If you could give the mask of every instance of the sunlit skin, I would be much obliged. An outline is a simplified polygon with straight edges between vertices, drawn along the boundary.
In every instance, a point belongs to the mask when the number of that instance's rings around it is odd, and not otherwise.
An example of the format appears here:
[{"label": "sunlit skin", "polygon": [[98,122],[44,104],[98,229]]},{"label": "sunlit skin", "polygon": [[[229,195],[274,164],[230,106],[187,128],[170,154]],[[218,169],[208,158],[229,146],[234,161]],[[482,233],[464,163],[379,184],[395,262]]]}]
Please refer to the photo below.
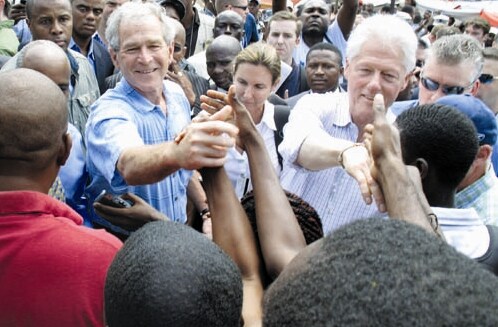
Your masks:
[{"label": "sunlit skin", "polygon": [[60,46],[64,50],[66,51],[71,38],[73,25],[71,5],[68,0],[39,0],[34,2],[31,19],[28,19],[27,22],[34,40],[49,40]]},{"label": "sunlit skin", "polygon": [[361,131],[365,125],[373,121],[373,111],[372,109],[374,96],[379,92],[384,96],[385,106],[388,107],[392,104],[401,90],[405,87],[409,80],[409,75],[402,64],[404,59],[402,52],[397,49],[396,46],[388,47],[378,46],[383,43],[380,39],[379,42],[367,42],[361,49],[358,55],[347,62],[344,73],[348,83],[349,106],[353,122],[358,126]]},{"label": "sunlit skin", "polygon": [[[428,58],[422,71],[421,76],[429,78],[441,85],[467,87],[466,93],[476,94],[478,85],[477,81],[471,85],[476,77],[475,68],[467,62],[463,62],[457,65],[447,65]],[[433,91],[426,89],[419,81],[419,100],[420,104],[428,104],[433,103],[438,99],[446,95],[440,89]]]},{"label": "sunlit skin", "polygon": [[120,69],[128,83],[136,90],[154,104],[164,103],[163,92],[163,79],[168,69],[170,58],[170,48],[166,43],[162,34],[162,24],[157,17],[150,16],[142,20],[123,21],[120,26],[119,31],[119,35],[121,42],[118,53],[111,49],[111,56],[116,67]]},{"label": "sunlit skin", "polygon": [[264,65],[255,65],[248,63],[243,63],[239,65],[234,73],[234,84],[236,87],[236,98],[243,103],[250,113],[256,125],[260,123],[263,115],[265,101],[266,101],[270,94],[275,88],[276,84],[272,83],[272,76],[270,71]]}]

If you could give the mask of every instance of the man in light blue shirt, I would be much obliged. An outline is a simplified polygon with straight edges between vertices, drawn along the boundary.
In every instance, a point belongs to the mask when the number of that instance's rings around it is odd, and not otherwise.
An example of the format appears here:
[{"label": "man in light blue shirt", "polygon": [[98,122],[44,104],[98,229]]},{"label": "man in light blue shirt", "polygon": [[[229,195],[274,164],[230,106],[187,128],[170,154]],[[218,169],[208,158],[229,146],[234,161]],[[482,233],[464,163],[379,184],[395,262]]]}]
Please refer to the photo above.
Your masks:
[{"label": "man in light blue shirt", "polygon": [[[123,4],[110,18],[106,35],[113,61],[123,74],[123,78],[114,89],[110,90],[95,103],[88,121],[86,139],[88,143],[87,164],[91,179],[87,192],[91,203],[103,190],[119,194],[127,192],[136,194],[174,221],[186,223],[186,189],[191,176],[190,170],[204,167],[219,166],[224,164],[227,149],[233,146],[237,129],[231,124],[219,121],[212,121],[190,124],[190,106],[181,88],[172,82],[163,80],[168,68],[174,29],[159,5],[152,3],[130,3]],[[111,227],[105,220],[92,213],[92,222]]]}]

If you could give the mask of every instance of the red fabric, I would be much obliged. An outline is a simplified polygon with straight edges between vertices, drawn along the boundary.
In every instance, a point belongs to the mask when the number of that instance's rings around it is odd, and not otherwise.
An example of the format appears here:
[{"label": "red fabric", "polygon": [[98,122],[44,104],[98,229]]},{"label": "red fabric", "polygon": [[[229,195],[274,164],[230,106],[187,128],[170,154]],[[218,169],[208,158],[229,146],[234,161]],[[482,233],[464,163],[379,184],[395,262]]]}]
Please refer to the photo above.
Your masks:
[{"label": "red fabric", "polygon": [[23,191],[0,192],[0,326],[103,326],[103,294],[106,272],[114,256],[123,244],[117,238],[103,231],[98,231],[82,226],[82,218],[68,206],[42,193]]},{"label": "red fabric", "polygon": [[482,10],[481,13],[481,17],[485,19],[489,22],[491,26],[496,27],[498,27],[498,12],[493,12],[485,10]]}]

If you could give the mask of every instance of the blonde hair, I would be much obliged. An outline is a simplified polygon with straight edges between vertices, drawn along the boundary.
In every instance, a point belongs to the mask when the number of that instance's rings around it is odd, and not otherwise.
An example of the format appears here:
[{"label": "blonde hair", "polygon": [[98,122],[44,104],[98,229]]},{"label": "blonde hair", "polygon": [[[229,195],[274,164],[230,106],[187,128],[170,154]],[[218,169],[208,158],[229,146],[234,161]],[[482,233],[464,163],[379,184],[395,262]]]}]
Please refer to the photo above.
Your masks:
[{"label": "blonde hair", "polygon": [[239,53],[235,59],[234,70],[234,76],[240,64],[247,63],[255,65],[261,65],[267,68],[271,74],[272,78],[272,84],[276,83],[280,77],[281,67],[281,62],[279,57],[275,49],[271,46],[264,43],[258,42],[250,45]]}]

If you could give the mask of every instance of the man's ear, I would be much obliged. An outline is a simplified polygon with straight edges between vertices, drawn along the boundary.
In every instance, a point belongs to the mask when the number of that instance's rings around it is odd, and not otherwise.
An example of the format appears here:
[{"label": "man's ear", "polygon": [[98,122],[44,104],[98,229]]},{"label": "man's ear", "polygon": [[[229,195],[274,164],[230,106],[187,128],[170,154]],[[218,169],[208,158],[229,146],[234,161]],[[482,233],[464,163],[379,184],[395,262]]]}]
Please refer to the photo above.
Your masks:
[{"label": "man's ear", "polygon": [[473,94],[471,95],[476,96],[478,92],[479,86],[480,88],[480,82],[478,78],[474,83],[471,90],[470,89],[470,94]]},{"label": "man's ear", "polygon": [[429,166],[426,160],[422,158],[417,158],[411,165],[416,166],[420,173],[421,180],[424,180],[428,173],[429,167]]},{"label": "man's ear", "polygon": [[349,78],[349,70],[350,64],[348,59],[346,59],[346,64],[343,70],[344,77],[345,77],[347,81]]},{"label": "man's ear", "polygon": [[59,150],[57,157],[57,163],[59,166],[63,166],[66,162],[69,156],[72,145],[72,140],[71,136],[68,132],[63,135],[62,139],[62,143]]},{"label": "man's ear", "polygon": [[492,152],[492,148],[491,146],[487,144],[482,144],[484,145],[479,146],[478,152],[476,156],[476,160],[481,160],[485,162],[491,157]]},{"label": "man's ear", "polygon": [[117,59],[117,52],[116,52],[110,47],[108,47],[111,59],[115,68],[118,69],[119,69],[119,63]]}]

